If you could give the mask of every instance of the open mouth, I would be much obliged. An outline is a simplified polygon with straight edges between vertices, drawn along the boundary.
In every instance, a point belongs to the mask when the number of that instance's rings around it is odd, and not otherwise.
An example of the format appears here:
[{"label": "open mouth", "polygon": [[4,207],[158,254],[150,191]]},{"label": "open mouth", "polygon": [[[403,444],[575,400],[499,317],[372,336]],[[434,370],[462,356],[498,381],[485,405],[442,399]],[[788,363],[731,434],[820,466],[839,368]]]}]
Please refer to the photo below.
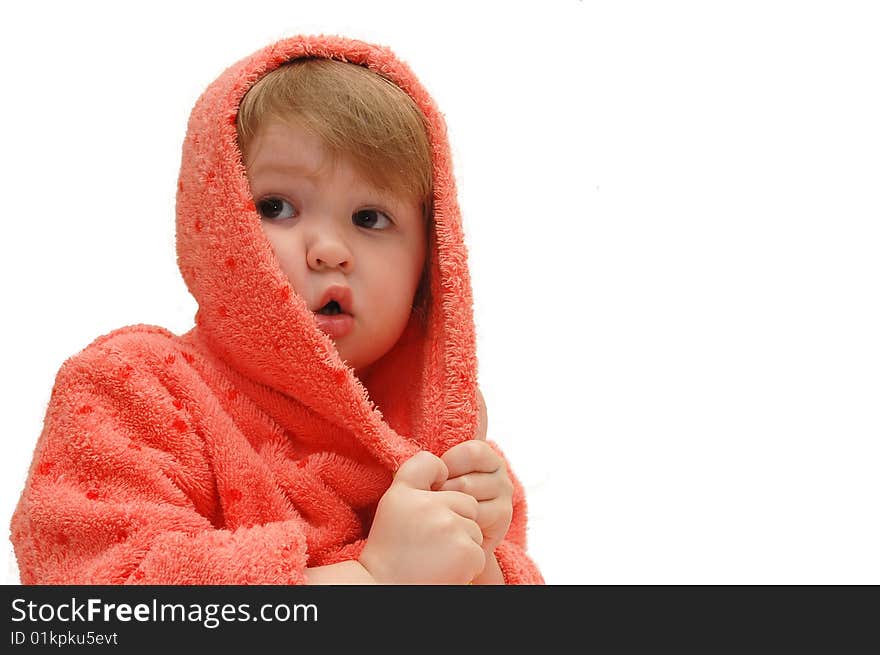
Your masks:
[{"label": "open mouth", "polygon": [[323,300],[335,293],[337,300],[329,299],[320,309],[314,310],[317,327],[333,339],[342,339],[352,332],[354,328],[354,318],[350,312],[351,304],[350,290],[342,290],[337,292],[331,291],[325,293]]},{"label": "open mouth", "polygon": [[315,303],[313,311],[316,315],[327,316],[351,316],[353,312],[352,290],[346,286],[338,284],[332,284],[324,290],[317,303]]},{"label": "open mouth", "polygon": [[333,299],[316,312],[319,314],[326,315],[336,315],[342,313],[342,310],[338,302]]}]

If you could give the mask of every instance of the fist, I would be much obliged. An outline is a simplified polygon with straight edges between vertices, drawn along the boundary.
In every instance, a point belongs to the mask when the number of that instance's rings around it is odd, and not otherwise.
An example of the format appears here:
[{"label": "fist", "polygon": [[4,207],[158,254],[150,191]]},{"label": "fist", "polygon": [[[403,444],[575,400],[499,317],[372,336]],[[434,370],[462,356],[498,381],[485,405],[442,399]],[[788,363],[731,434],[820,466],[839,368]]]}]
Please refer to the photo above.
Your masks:
[{"label": "fist", "polygon": [[369,535],[358,560],[379,584],[467,584],[484,569],[485,561],[481,528],[477,525],[478,501],[468,494],[450,490],[435,490],[447,480],[448,470],[442,460],[429,452],[421,451],[405,462],[398,471],[389,489],[380,499]]},{"label": "fist", "polygon": [[440,488],[441,491],[460,492],[468,495],[478,501],[476,521],[483,536],[482,549],[490,555],[505,536],[511,523],[513,511],[512,502],[514,487],[509,477],[504,461],[485,441],[477,439],[461,443],[447,450],[441,458],[448,470],[448,478]]}]

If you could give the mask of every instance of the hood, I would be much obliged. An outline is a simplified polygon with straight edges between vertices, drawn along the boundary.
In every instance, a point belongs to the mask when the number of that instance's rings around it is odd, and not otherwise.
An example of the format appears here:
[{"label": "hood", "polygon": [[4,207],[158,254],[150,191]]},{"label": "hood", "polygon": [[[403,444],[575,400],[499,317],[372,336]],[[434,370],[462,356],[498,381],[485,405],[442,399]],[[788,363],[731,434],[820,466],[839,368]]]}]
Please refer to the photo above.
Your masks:
[{"label": "hood", "polygon": [[[196,329],[199,339],[234,371],[303,405],[367,447],[379,459],[394,468],[418,450],[427,449],[439,455],[454,444],[473,437],[477,421],[476,352],[469,273],[445,123],[436,105],[408,67],[386,48],[346,38],[319,36],[288,38],[260,50],[230,67],[201,95],[192,111],[183,148],[177,196],[177,252],[180,271],[198,306]],[[369,391],[338,355],[332,341],[317,328],[311,312],[285,276],[261,227],[237,144],[236,115],[243,96],[256,81],[287,61],[304,57],[330,58],[365,66],[390,80],[411,96],[426,118],[433,159],[433,231],[430,256],[430,300],[425,319],[413,317],[400,341],[371,370]]]}]

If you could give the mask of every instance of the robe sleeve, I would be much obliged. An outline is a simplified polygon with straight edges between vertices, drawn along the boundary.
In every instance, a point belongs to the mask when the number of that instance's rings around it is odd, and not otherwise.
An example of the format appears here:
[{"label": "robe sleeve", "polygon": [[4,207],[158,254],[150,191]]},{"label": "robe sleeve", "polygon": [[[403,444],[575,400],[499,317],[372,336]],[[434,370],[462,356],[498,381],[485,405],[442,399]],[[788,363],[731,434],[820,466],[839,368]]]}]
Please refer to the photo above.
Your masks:
[{"label": "robe sleeve", "polygon": [[178,396],[170,393],[165,369],[144,364],[144,359],[107,349],[98,358],[87,350],[67,362],[58,373],[25,487],[12,519],[11,534],[23,584],[304,584],[307,555],[301,520],[294,516],[231,530],[221,529],[223,508],[217,492],[209,446],[198,428],[198,418],[187,415]]}]

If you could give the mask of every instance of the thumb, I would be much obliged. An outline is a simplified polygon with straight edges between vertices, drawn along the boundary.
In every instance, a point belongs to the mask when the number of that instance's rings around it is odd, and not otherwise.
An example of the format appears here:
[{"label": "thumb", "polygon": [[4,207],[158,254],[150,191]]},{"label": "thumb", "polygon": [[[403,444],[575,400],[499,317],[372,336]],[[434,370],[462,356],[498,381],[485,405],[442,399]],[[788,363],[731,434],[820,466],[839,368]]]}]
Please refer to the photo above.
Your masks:
[{"label": "thumb", "polygon": [[475,436],[475,439],[485,441],[487,434],[487,424],[488,420],[487,415],[487,410],[484,398],[478,387],[477,391],[478,411],[477,428]]},{"label": "thumb", "polygon": [[421,451],[405,461],[394,476],[394,482],[403,484],[412,488],[426,490],[432,490],[441,486],[445,483],[448,477],[448,469],[445,463],[438,457],[427,451]]}]

